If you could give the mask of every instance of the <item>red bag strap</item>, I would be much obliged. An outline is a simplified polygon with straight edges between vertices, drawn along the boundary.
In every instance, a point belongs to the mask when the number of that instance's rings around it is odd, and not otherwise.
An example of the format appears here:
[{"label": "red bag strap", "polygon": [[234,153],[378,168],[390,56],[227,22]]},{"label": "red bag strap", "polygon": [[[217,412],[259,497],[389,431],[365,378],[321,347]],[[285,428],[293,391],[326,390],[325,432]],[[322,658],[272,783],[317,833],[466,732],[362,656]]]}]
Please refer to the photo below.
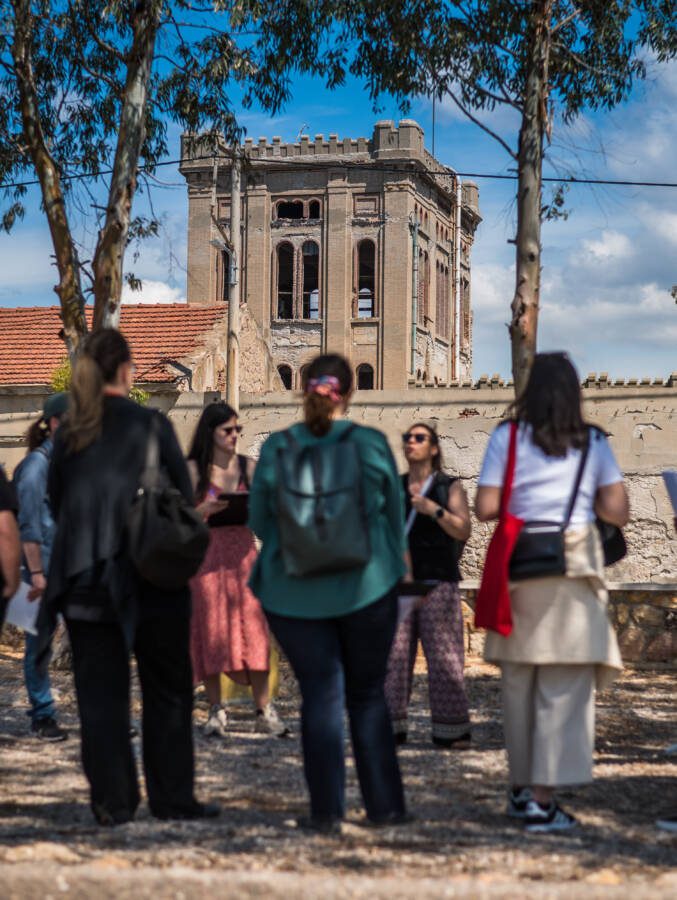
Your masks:
[{"label": "red bag strap", "polygon": [[516,451],[518,428],[518,423],[514,421],[510,423],[510,436],[507,460],[501,497],[499,518],[503,518],[507,511],[512,491],[516,459]]}]

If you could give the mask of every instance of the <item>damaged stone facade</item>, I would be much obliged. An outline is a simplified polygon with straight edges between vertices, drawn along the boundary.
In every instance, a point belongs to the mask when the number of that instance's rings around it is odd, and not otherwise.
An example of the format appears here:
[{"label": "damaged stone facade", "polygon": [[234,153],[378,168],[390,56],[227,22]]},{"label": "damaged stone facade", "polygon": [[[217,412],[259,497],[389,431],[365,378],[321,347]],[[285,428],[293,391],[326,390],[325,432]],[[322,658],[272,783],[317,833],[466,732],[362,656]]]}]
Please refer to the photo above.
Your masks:
[{"label": "damaged stone facade", "polygon": [[[390,120],[376,123],[372,138],[346,139],[302,136],[297,144],[285,144],[277,137],[242,144],[242,240],[241,301],[257,324],[283,386],[292,389],[300,388],[303,366],[318,352],[339,352],[352,361],[358,389],[404,389],[418,385],[443,386],[470,380],[472,363],[472,328],[470,252],[480,218],[478,187],[471,182],[463,183],[425,150],[423,129],[413,120],[402,120],[397,127]],[[201,150],[199,142],[183,137],[181,170],[187,182],[189,201],[187,283],[188,304],[207,305],[229,302],[231,163],[225,155],[216,162]]]}]

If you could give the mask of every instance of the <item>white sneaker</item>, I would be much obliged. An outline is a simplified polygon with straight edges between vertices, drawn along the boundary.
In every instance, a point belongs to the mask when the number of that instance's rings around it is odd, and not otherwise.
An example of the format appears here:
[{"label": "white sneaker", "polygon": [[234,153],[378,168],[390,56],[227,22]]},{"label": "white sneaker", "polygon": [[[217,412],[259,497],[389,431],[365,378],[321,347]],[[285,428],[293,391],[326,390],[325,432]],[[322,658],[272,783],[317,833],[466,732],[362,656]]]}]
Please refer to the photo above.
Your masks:
[{"label": "white sneaker", "polygon": [[506,813],[508,817],[519,819],[524,819],[527,814],[528,803],[533,800],[533,795],[530,788],[526,787],[515,793],[511,788],[508,793],[508,801]]},{"label": "white sneaker", "polygon": [[264,733],[279,737],[284,737],[290,734],[290,730],[280,717],[271,701],[265,708],[256,710],[256,731],[260,733]]},{"label": "white sneaker", "polygon": [[214,704],[210,709],[208,719],[203,728],[203,735],[208,736],[216,735],[223,738],[227,737],[227,727],[228,723],[226,709],[220,704]]},{"label": "white sneaker", "polygon": [[677,815],[672,816],[666,816],[656,820],[655,824],[659,829],[677,834]]},{"label": "white sneaker", "polygon": [[544,833],[569,831],[579,824],[575,818],[560,808],[553,800],[548,807],[543,807],[534,800],[530,800],[527,805],[526,814],[524,819],[526,831],[530,833]]}]

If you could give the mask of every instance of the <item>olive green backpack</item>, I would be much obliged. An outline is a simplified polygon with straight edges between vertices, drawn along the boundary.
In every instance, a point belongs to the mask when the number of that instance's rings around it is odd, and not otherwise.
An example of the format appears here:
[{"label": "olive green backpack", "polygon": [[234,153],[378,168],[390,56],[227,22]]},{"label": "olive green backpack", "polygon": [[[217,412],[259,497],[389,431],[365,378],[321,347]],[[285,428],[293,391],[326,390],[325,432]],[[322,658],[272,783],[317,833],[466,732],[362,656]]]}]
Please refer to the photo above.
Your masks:
[{"label": "olive green backpack", "polygon": [[349,439],[356,426],[351,424],[336,442],[301,446],[289,430],[284,432],[286,445],[278,448],[276,463],[277,473],[277,520],[284,566],[288,575],[301,577],[335,572],[364,566],[370,559],[370,545],[364,498],[362,465],[358,445]]}]

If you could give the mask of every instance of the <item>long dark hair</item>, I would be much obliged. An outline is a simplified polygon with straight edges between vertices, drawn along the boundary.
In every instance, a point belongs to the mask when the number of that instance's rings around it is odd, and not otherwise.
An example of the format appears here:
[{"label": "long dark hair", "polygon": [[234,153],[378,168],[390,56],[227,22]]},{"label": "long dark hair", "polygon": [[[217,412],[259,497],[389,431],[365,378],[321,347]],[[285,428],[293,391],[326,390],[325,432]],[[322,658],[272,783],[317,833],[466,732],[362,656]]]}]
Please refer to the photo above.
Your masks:
[{"label": "long dark hair", "polygon": [[308,391],[309,382],[327,377],[334,377],[338,383],[338,391],[341,397],[347,399],[353,388],[353,375],[351,367],[345,358],[337,354],[325,354],[314,358],[304,371],[303,382],[303,388],[305,393],[303,402],[305,423],[313,435],[320,437],[328,433],[331,427],[333,414],[337,404],[331,397],[318,393]]},{"label": "long dark hair", "polygon": [[434,426],[425,422],[416,422],[410,426],[410,431],[414,428],[422,428],[426,430],[429,436],[431,447],[436,447],[438,452],[431,458],[431,465],[434,472],[441,472],[444,465],[442,451],[439,441],[439,436]]},{"label": "long dark hair", "polygon": [[587,427],[582,415],[581,400],[581,390],[578,375],[568,356],[561,352],[536,354],[526,387],[512,405],[510,411],[514,418],[531,426],[533,443],[549,456],[560,457],[565,456],[569,448],[582,449],[587,439]]},{"label": "long dark hair", "polygon": [[231,406],[223,402],[216,402],[205,407],[196,428],[187,458],[195,462],[198,470],[198,479],[196,491],[196,496],[200,496],[207,490],[214,451],[214,430],[221,425],[233,418],[237,418],[238,414]]},{"label": "long dark hair", "polygon": [[73,368],[70,392],[70,404],[62,426],[67,446],[71,453],[82,451],[100,436],[103,413],[103,390],[106,385],[114,382],[120,365],[131,361],[131,353],[128,343],[120,332],[112,328],[105,328],[92,333],[86,340]]}]

